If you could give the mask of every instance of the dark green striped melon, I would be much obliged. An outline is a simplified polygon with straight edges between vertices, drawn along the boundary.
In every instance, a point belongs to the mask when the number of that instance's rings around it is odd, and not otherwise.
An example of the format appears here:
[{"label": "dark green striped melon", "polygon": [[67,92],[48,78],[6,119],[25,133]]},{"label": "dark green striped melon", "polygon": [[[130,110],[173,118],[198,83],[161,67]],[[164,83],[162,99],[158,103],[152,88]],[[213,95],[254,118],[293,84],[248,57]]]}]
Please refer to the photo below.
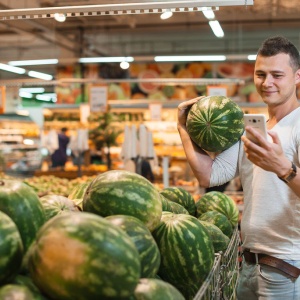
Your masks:
[{"label": "dark green striped melon", "polygon": [[191,299],[195,296],[201,285],[209,273],[214,263],[214,251],[212,242],[207,231],[204,226],[200,223],[198,219],[190,215],[182,214],[175,214],[167,212],[163,212],[160,225],[153,231],[153,235],[161,252],[161,263],[158,274],[162,279],[175,286],[187,299]]},{"label": "dark green striped melon", "polygon": [[19,274],[13,279],[12,284],[24,286],[26,286],[30,291],[34,293],[38,293],[39,294],[40,292],[36,285],[35,285],[32,280],[29,276],[21,275],[23,274]]},{"label": "dark green striped melon", "polygon": [[17,226],[21,236],[25,253],[34,239],[40,227],[44,224],[45,220],[45,216],[43,207],[39,200],[38,196],[32,188],[22,182],[17,180],[1,179],[0,182],[0,211],[2,211],[9,216],[10,216]]},{"label": "dark green striped melon", "polygon": [[215,252],[224,251],[226,250],[230,241],[229,237],[224,234],[217,226],[210,222],[199,220],[202,225],[206,228],[209,234],[212,241]]},{"label": "dark green striped melon", "polygon": [[221,192],[217,191],[210,191],[212,192],[205,193],[199,200],[196,204],[197,212],[197,216],[199,216],[205,212],[213,210],[222,213],[228,218],[232,225],[232,227],[234,227],[238,224],[239,212],[238,208],[236,204],[232,198]]},{"label": "dark green striped melon", "polygon": [[40,197],[40,202],[41,202],[45,212],[45,216],[46,220],[48,220],[53,217],[67,211],[71,211],[76,212],[80,211],[74,202],[66,197],[58,195],[50,194],[42,197]]},{"label": "dark green striped melon", "polygon": [[169,188],[165,188],[161,191],[160,192],[164,197],[170,201],[175,202],[181,205],[188,211],[190,215],[195,216],[196,212],[196,209],[195,202],[192,196],[189,192],[182,188],[178,187],[167,187]]},{"label": "dark green striped melon", "polygon": [[162,206],[159,194],[159,192],[151,182],[139,174],[122,170],[111,170],[98,175],[91,183],[87,189],[83,201],[83,210],[89,212],[95,213],[104,217],[111,215],[131,215],[141,220],[149,229],[151,232],[159,223],[162,212]]},{"label": "dark green striped melon", "polygon": [[77,185],[73,188],[68,196],[68,198],[74,201],[76,205],[80,207],[82,210],[82,204],[84,195],[86,190],[90,183],[91,182],[85,182]]},{"label": "dark green striped melon", "polygon": [[14,284],[8,284],[1,287],[0,288],[0,299],[3,300],[47,300],[42,295],[37,293],[33,293],[28,287],[20,285]]},{"label": "dark green striped melon", "polygon": [[225,215],[219,212],[215,211],[208,211],[204,213],[198,218],[200,221],[204,221],[209,222],[213,224],[219,228],[226,236],[230,238],[233,232],[233,227],[232,227],[230,222]]},{"label": "dark green striped melon", "polygon": [[130,237],[133,241],[138,251],[141,264],[141,277],[145,278],[152,277],[156,275],[159,268],[160,262],[160,253],[156,243],[150,231],[143,222],[136,218],[132,216],[124,215],[114,215],[106,217],[107,220],[113,224],[123,229]]},{"label": "dark green striped melon", "polygon": [[159,279],[149,278],[141,278],[134,292],[133,300],[185,300],[184,296],[181,293],[181,292],[172,285],[170,283],[163,281]]},{"label": "dark green striped melon", "polygon": [[217,152],[225,150],[235,144],[241,137],[244,131],[243,111],[236,103],[229,98],[224,96],[208,96],[198,100],[195,104],[193,104],[188,114],[186,124],[187,130],[191,139],[200,147],[205,150],[211,152]]},{"label": "dark green striped melon", "polygon": [[93,300],[111,298],[120,299],[128,297],[133,293],[139,279],[141,269],[138,251],[130,237],[120,228],[102,217],[89,213],[73,213],[67,212],[49,220],[40,230],[31,248],[28,263],[30,275],[33,281],[40,290],[52,299],[69,300]]},{"label": "dark green striped melon", "polygon": [[20,270],[23,256],[23,246],[20,234],[16,225],[10,217],[0,211],[0,286],[5,283],[6,283],[18,274],[19,270]]},{"label": "dark green striped melon", "polygon": [[162,210],[165,211],[166,211],[179,214],[189,214],[189,213],[183,206],[178,203],[171,201],[167,199],[161,194],[160,195],[160,196],[162,204]]}]

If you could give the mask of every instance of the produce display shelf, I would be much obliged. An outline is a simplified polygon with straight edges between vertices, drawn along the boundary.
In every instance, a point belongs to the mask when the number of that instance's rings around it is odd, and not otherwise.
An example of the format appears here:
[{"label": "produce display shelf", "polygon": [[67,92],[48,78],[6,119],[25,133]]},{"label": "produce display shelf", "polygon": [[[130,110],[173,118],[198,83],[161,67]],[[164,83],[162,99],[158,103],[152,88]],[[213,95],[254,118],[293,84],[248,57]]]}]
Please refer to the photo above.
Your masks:
[{"label": "produce display shelf", "polygon": [[236,289],[238,280],[239,268],[239,257],[240,235],[238,228],[236,225],[228,246],[225,252],[220,252],[215,254],[215,258],[213,266],[209,274],[199,290],[193,300],[236,300]]},{"label": "produce display shelf", "polygon": [[209,274],[194,298],[194,300],[219,300],[221,295],[221,275],[220,271],[221,269],[221,254],[216,253],[213,266]]}]

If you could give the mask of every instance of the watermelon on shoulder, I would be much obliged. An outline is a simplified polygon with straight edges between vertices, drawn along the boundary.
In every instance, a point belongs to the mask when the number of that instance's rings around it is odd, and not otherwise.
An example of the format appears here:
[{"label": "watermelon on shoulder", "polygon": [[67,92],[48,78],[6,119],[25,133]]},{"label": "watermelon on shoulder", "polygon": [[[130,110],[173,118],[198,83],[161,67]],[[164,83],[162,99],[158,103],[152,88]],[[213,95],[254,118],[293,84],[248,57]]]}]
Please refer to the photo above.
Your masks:
[{"label": "watermelon on shoulder", "polygon": [[187,117],[186,126],[190,137],[194,142],[196,144],[203,149],[210,152],[220,152],[230,147],[238,142],[244,131],[243,111],[236,103],[229,98],[224,96],[208,96],[198,100],[190,109]]}]

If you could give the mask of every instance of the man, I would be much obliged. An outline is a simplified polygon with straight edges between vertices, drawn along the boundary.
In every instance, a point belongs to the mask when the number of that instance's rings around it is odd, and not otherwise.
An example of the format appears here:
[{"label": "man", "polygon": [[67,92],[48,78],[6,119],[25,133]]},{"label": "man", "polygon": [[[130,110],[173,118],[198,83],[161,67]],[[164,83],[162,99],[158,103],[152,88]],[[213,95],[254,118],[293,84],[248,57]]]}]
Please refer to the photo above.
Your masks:
[{"label": "man", "polygon": [[273,37],[265,40],[258,52],[255,64],[254,77],[255,86],[263,101],[267,105],[269,118],[267,122],[268,136],[267,140],[254,129],[246,127],[246,130],[258,139],[258,145],[252,142],[243,135],[240,141],[217,156],[213,159],[191,141],[188,135],[185,124],[188,111],[192,104],[200,99],[196,98],[182,103],[178,107],[178,128],[187,158],[196,177],[202,187],[221,185],[239,175],[242,183],[244,194],[244,209],[241,224],[242,247],[244,254],[237,292],[238,300],[267,299],[287,300],[292,299],[300,299],[300,254],[300,177],[299,173],[300,151],[300,109],[296,94],[296,85],[300,83],[300,63],[299,52],[293,44],[283,37]]}]

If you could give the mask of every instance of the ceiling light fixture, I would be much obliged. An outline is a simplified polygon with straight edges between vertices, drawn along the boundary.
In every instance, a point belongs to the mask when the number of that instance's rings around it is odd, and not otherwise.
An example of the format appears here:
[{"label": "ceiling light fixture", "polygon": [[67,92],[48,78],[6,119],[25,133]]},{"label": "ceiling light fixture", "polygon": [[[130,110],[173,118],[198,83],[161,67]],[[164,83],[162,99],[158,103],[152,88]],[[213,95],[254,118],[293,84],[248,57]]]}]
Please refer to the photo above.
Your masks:
[{"label": "ceiling light fixture", "polygon": [[248,54],[247,59],[252,61],[256,60],[257,55],[256,54],[254,55],[249,55]]},{"label": "ceiling light fixture", "polygon": [[215,20],[213,21],[209,21],[209,24],[212,30],[216,37],[220,38],[224,37],[224,32],[219,22],[220,21]]},{"label": "ceiling light fixture", "polygon": [[214,19],[215,17],[215,15],[211,7],[203,7],[202,10],[203,15],[208,19]]},{"label": "ceiling light fixture", "polygon": [[13,61],[9,61],[8,64],[10,65],[17,66],[21,66],[38,65],[45,65],[54,64],[58,64],[58,59],[43,59],[41,60],[27,60]]},{"label": "ceiling light fixture", "polygon": [[127,61],[123,61],[120,63],[120,67],[125,70],[126,69],[128,69],[130,65]]},{"label": "ceiling light fixture", "polygon": [[24,91],[26,92],[19,92],[19,97],[24,98],[30,98],[28,99],[33,98],[33,95],[31,93]]},{"label": "ceiling light fixture", "polygon": [[167,10],[163,12],[160,16],[161,19],[163,20],[170,19],[168,18],[172,17],[173,13],[171,10]]},{"label": "ceiling light fixture", "polygon": [[226,60],[226,56],[224,55],[200,55],[196,56],[155,56],[154,59],[157,62],[180,62],[199,61],[224,61]]},{"label": "ceiling light fixture", "polygon": [[44,93],[45,89],[46,88],[40,87],[31,87],[29,88],[20,88],[19,91],[20,92],[37,93]]},{"label": "ceiling light fixture", "polygon": [[0,69],[3,70],[8,71],[14,73],[21,74],[25,74],[26,72],[26,70],[22,68],[12,66],[5,64],[0,63]]},{"label": "ceiling light fixture", "polygon": [[66,14],[62,13],[55,13],[54,15],[54,19],[59,22],[65,22],[66,20]]},{"label": "ceiling light fixture", "polygon": [[120,63],[124,61],[129,62],[133,62],[134,60],[134,58],[132,57],[90,57],[86,58],[81,58],[78,60],[80,64],[81,63]]},{"label": "ceiling light fixture", "polygon": [[40,79],[47,80],[52,80],[53,78],[53,76],[48,74],[35,71],[29,71],[28,74],[28,76]]}]

